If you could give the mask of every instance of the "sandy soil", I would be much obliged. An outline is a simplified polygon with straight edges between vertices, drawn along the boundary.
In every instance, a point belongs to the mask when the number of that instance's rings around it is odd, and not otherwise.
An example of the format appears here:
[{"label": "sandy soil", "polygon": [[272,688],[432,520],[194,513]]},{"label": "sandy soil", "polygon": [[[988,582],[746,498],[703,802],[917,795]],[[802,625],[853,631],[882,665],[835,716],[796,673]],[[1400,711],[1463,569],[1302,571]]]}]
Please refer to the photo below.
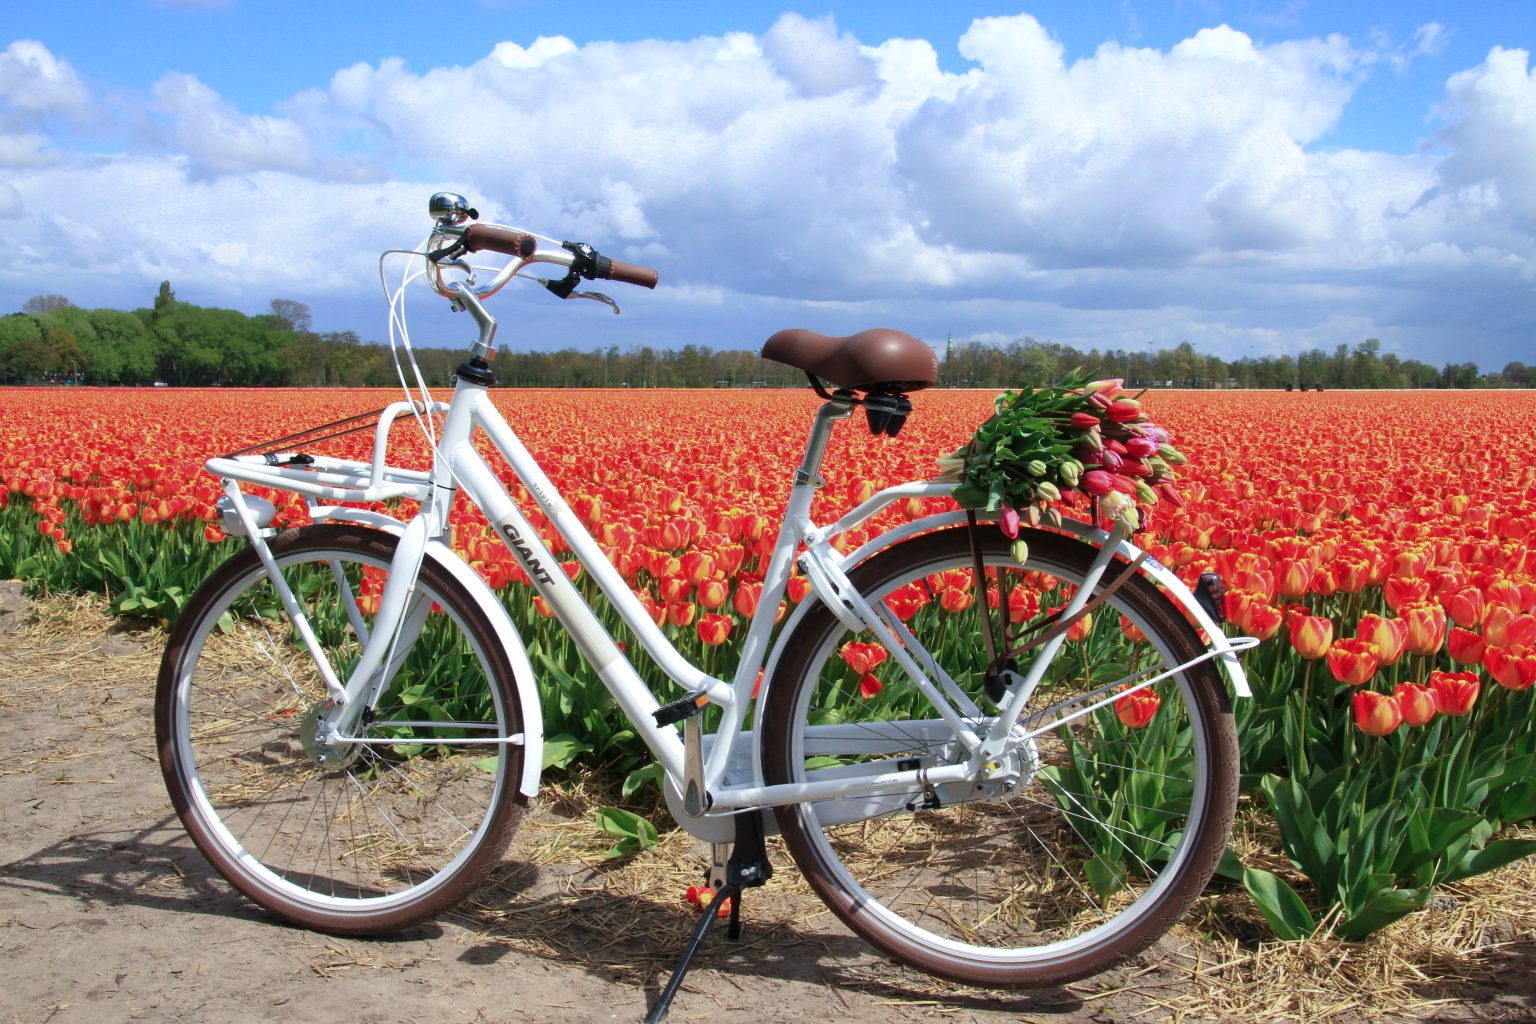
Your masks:
[{"label": "sandy soil", "polygon": [[[189,843],[166,798],[153,750],[151,703],[160,634],[127,632],[90,610],[35,612],[14,583],[0,585],[0,965],[0,1022],[229,1021],[639,1021],[659,991],[692,923],[682,892],[695,863],[688,837],[673,833],[660,847],[619,864],[601,859],[603,843],[578,800],[557,795],[540,803],[500,869],[469,906],[442,921],[384,940],[339,939],[282,926],[230,890]],[[1128,969],[1070,987],[1022,993],[981,992],[950,987],[885,961],[819,908],[781,853],[769,888],[749,894],[744,942],[731,945],[719,931],[711,938],[673,1009],[671,1021],[944,1021],[1078,1024],[1169,1019],[1166,1000],[1187,990],[1189,942],[1173,936]],[[1470,987],[1436,1009],[1443,1019],[1536,1020],[1528,980],[1523,991]],[[1505,962],[1512,976],[1530,978],[1536,959],[1527,940]]]}]

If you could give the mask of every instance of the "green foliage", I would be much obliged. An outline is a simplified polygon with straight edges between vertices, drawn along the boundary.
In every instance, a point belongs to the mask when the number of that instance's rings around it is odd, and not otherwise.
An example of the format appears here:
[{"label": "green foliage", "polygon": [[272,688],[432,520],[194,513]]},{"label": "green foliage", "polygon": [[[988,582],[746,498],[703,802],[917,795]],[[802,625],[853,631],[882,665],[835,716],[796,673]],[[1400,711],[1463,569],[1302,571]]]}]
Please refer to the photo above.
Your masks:
[{"label": "green foliage", "polygon": [[[1285,854],[1308,885],[1296,889],[1271,873],[1249,869],[1242,880],[1277,936],[1295,940],[1324,927],[1343,939],[1360,940],[1426,905],[1436,887],[1480,874],[1536,852],[1536,841],[1494,838],[1501,828],[1536,817],[1536,731],[1531,728],[1529,694],[1515,693],[1488,682],[1472,714],[1457,718],[1438,715],[1421,728],[1403,725],[1385,738],[1368,737],[1355,727],[1350,708],[1351,688],[1337,685],[1320,662],[1304,663],[1289,645],[1275,643],[1254,651],[1248,672],[1255,698],[1236,704],[1245,787],[1259,797],[1277,824]],[[1412,655],[1406,678],[1425,679],[1433,668],[1452,665]],[[1338,613],[1320,606],[1319,614]]]},{"label": "green foliage", "polygon": [[659,837],[656,829],[647,819],[633,812],[610,806],[598,809],[595,813],[596,822],[604,833],[617,837],[618,842],[604,854],[609,859],[631,854],[655,846]]}]

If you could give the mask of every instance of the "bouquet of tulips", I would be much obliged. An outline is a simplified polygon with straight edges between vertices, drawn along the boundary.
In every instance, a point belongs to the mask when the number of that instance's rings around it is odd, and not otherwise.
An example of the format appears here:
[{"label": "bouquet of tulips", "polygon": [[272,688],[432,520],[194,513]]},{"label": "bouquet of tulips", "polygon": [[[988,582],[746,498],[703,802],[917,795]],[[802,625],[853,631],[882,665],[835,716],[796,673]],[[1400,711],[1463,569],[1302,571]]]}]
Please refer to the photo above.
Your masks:
[{"label": "bouquet of tulips", "polygon": [[940,479],[957,482],[952,497],[963,507],[998,512],[1001,530],[1015,541],[1015,557],[1021,562],[1027,553],[1017,538],[1021,520],[1060,522],[1053,503],[1085,494],[1098,500],[1098,513],[1133,530],[1142,525],[1137,503],[1150,507],[1162,499],[1179,506],[1184,502],[1173,485],[1172,467],[1187,461],[1169,442],[1169,433],[1149,420],[1136,397],[1121,393],[1121,379],[1088,381],[1075,370],[1049,388],[1004,391],[994,402],[995,414],[978,427],[971,442],[940,460]]}]

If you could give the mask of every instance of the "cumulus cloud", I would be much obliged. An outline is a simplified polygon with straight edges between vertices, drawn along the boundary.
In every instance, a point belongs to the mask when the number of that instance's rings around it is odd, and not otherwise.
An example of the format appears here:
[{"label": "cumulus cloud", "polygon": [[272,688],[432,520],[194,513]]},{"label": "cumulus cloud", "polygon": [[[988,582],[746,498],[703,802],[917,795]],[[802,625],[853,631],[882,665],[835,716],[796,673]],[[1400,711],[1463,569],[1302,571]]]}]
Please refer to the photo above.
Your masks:
[{"label": "cumulus cloud", "polygon": [[1436,142],[1449,151],[1437,168],[1438,185],[1424,197],[1427,202],[1443,201],[1460,207],[1465,219],[1488,231],[1490,241],[1510,227],[1529,242],[1536,233],[1536,72],[1529,68],[1530,55],[1526,50],[1495,48],[1481,66],[1453,75],[1447,86],[1447,98],[1439,111],[1448,123],[1436,133]]},{"label": "cumulus cloud", "polygon": [[298,125],[287,119],[241,113],[192,75],[172,72],[159,79],[153,87],[154,110],[162,120],[171,145],[185,156],[191,173],[198,178],[260,170],[277,170],[300,174],[310,174],[317,164],[308,140]]},{"label": "cumulus cloud", "polygon": [[[863,44],[828,19],[785,15],[767,33],[580,45],[562,36],[495,43],[478,62],[416,71],[397,58],[354,65],[268,111],[242,111],[194,76],[167,73],[153,88],[150,143],[130,156],[75,158],[65,168],[35,169],[50,153],[36,130],[90,101],[74,72],[37,44],[13,44],[0,58],[0,94],[13,114],[13,83],[29,68],[53,82],[23,123],[0,123],[0,162],[21,200],[0,197],[41,260],[94,259],[101,275],[175,276],[181,264],[222,288],[256,280],[264,295],[357,291],[373,253],[422,227],[425,195],[444,187],[471,195],[487,217],[595,242],[615,256],[659,264],[677,292],[647,297],[670,330],[690,330],[682,311],[738,316],[750,327],[714,326],[699,340],[749,345],[756,330],[798,320],[853,330],[872,315],[925,333],[1025,333],[1104,345],[1183,337],[1238,353],[1282,336],[1328,344],[1331,333],[1373,322],[1417,341],[1448,329],[1434,298],[1477,279],[1480,301],[1502,288],[1522,297],[1529,287],[1536,222],[1536,94],[1525,50],[1499,50],[1449,81],[1433,149],[1405,156],[1322,146],[1384,51],[1334,36],[1263,43],[1221,24],[1164,49],[1107,44],[1077,60],[1032,16],[977,19],[957,42],[964,69],[945,71],[933,42],[908,38]],[[40,217],[51,185],[89,193],[90,219],[121,251],[110,262],[66,224]],[[168,239],[155,205],[163,194],[182,194],[206,217],[194,237]],[[1438,53],[1446,30],[1431,23],[1393,53]],[[315,233],[301,214],[345,209],[345,231]],[[295,259],[293,237],[323,238],[322,247]]]}]

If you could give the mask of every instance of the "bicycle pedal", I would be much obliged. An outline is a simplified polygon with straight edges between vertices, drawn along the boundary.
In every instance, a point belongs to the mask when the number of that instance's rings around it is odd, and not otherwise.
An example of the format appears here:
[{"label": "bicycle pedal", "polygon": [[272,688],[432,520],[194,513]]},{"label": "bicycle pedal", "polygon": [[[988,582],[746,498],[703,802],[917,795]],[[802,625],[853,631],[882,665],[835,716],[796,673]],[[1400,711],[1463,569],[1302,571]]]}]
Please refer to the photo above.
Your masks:
[{"label": "bicycle pedal", "polygon": [[663,727],[691,718],[701,713],[709,703],[707,692],[702,690],[693,692],[659,707],[652,714],[658,726]]}]

